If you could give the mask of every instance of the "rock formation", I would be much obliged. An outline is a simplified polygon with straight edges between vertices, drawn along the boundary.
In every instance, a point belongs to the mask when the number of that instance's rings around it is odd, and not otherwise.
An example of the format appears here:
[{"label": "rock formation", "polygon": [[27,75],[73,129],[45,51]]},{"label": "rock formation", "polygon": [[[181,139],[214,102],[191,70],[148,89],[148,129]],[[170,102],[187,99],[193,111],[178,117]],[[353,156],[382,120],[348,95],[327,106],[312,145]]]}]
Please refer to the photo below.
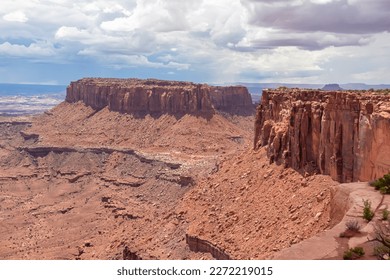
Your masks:
[{"label": "rock formation", "polygon": [[191,251],[198,252],[203,252],[210,253],[215,259],[220,260],[229,260],[230,256],[225,252],[221,249],[209,242],[210,241],[200,239],[200,238],[186,234],[186,242],[188,245]]},{"label": "rock formation", "polygon": [[254,145],[256,149],[262,146],[267,146],[267,153],[271,161],[288,166],[298,170],[313,170],[332,177],[340,182],[367,181],[381,176],[390,171],[390,99],[385,91],[370,92],[360,91],[346,91],[328,92],[317,90],[277,89],[275,90],[263,90],[262,101],[257,110]]},{"label": "rock formation", "polygon": [[344,90],[337,84],[327,84],[320,90],[331,91],[335,91]]},{"label": "rock formation", "polygon": [[[218,171],[221,161],[250,148],[253,136],[254,107],[245,87],[213,87],[189,83],[143,80],[85,79],[71,84],[68,90],[67,100],[44,114],[27,118],[0,118],[0,197],[2,216],[0,223],[2,238],[0,242],[0,259],[200,259],[227,258],[220,243],[214,243],[214,239],[196,234],[186,239],[188,220],[184,211],[176,210],[187,192],[196,187],[199,181]],[[185,204],[190,206],[193,202],[189,199]]]},{"label": "rock formation", "polygon": [[218,110],[232,113],[245,114],[250,114],[253,107],[251,97],[246,88],[242,86],[230,86],[226,87],[212,86],[187,82],[182,82],[164,81],[152,79],[145,80],[135,79],[117,79],[85,78],[70,84],[67,89],[66,101],[72,103],[79,101],[83,101],[86,105],[98,110],[107,106],[112,111],[135,114],[185,114],[208,113]]}]

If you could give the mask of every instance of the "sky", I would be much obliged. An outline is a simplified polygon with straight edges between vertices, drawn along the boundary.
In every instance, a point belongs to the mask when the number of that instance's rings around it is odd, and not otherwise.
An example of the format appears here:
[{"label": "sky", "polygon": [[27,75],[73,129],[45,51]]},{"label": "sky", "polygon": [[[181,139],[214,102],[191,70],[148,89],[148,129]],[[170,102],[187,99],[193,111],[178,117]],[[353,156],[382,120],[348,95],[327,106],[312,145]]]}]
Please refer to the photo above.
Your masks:
[{"label": "sky", "polygon": [[164,0],[4,0],[0,1],[0,83],[67,84],[71,81],[86,77],[154,78],[172,80],[182,80],[205,83],[260,82],[311,83],[338,83],[359,82],[371,84],[390,83],[390,0],[384,0]]}]

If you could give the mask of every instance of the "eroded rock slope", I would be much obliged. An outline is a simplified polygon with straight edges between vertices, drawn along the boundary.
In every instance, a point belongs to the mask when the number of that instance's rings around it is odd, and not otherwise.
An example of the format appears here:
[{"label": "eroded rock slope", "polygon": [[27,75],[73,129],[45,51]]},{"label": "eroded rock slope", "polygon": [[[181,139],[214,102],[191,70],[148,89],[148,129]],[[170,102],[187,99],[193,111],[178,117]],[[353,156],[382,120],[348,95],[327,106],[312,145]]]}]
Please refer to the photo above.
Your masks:
[{"label": "eroded rock slope", "polygon": [[[248,148],[252,137],[253,120],[251,100],[245,88],[234,89],[230,95],[228,90],[184,83],[156,81],[139,81],[135,84],[123,86],[128,80],[110,81],[98,79],[93,81],[94,85],[80,83],[69,87],[67,101],[48,112],[25,121],[0,120],[0,235],[0,259],[184,259],[213,258],[210,254],[192,252],[186,242],[187,224],[184,215],[177,207],[184,196],[200,179],[218,171],[221,159]],[[249,101],[250,107],[240,106]],[[71,96],[79,98],[70,100]]]}]

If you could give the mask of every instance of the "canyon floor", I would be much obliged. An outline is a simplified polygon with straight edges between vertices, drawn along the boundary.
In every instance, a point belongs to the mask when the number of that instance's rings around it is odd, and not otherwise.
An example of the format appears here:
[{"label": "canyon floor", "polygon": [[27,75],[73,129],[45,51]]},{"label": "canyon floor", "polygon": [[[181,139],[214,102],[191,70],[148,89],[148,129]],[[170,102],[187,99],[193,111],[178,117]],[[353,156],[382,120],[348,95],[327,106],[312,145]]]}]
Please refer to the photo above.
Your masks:
[{"label": "canyon floor", "polygon": [[[209,116],[185,115],[173,115],[147,116],[140,118],[103,109],[98,111],[79,103],[70,104],[65,102],[45,114],[29,118],[0,118],[0,259],[213,259],[212,249],[232,259],[245,259],[300,258],[295,255],[304,245],[338,225],[338,229],[329,237],[335,241],[342,228],[348,207],[335,206],[334,198],[339,196],[339,184],[325,175],[312,175],[269,163],[265,149],[252,150],[254,115],[241,116],[218,113]],[[349,245],[342,240],[333,244],[332,255],[300,254],[301,258],[342,258],[342,250]],[[306,247],[305,252],[316,251],[320,240]],[[201,244],[204,252],[194,252],[194,242]],[[355,207],[356,217],[361,209],[358,202],[350,205]],[[363,187],[364,192],[359,196],[365,196],[371,189]]]}]

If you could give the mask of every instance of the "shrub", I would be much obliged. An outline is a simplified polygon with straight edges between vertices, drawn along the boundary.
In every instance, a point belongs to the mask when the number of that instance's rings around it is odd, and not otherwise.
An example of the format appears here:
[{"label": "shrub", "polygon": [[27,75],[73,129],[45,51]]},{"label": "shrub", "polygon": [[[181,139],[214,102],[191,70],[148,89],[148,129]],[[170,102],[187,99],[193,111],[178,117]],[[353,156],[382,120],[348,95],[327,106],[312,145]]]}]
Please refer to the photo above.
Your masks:
[{"label": "shrub", "polygon": [[350,250],[355,254],[360,257],[364,255],[365,253],[363,248],[361,247],[355,247]]},{"label": "shrub", "polygon": [[389,210],[385,209],[382,211],[382,220],[388,220],[389,214],[390,213]]},{"label": "shrub", "polygon": [[346,260],[351,260],[361,258],[365,253],[363,248],[361,247],[354,247],[344,252],[343,259]]},{"label": "shrub", "polygon": [[390,257],[390,227],[388,223],[378,223],[374,226],[375,230],[375,236],[373,239],[369,239],[369,241],[373,241],[377,243],[378,244],[374,249],[374,254],[380,259],[389,259]]},{"label": "shrub", "polygon": [[390,186],[381,186],[379,190],[381,194],[390,194]]},{"label": "shrub", "polygon": [[383,177],[376,180],[372,182],[370,182],[370,185],[375,187],[375,189],[380,191],[383,194],[390,194],[390,173],[386,174]]},{"label": "shrub", "polygon": [[379,259],[389,259],[390,255],[390,248],[387,247],[383,245],[379,245],[374,248],[374,255]]},{"label": "shrub", "polygon": [[343,257],[344,260],[352,260],[353,255],[351,251],[349,250],[347,251],[345,251]]},{"label": "shrub", "polygon": [[371,221],[374,216],[374,212],[372,210],[371,205],[371,201],[367,200],[365,200],[363,199],[364,206],[363,211],[363,218],[368,221]]},{"label": "shrub", "polygon": [[360,231],[360,227],[361,227],[358,222],[357,220],[351,220],[347,221],[345,225],[346,225],[347,229],[351,231],[358,232]]}]

